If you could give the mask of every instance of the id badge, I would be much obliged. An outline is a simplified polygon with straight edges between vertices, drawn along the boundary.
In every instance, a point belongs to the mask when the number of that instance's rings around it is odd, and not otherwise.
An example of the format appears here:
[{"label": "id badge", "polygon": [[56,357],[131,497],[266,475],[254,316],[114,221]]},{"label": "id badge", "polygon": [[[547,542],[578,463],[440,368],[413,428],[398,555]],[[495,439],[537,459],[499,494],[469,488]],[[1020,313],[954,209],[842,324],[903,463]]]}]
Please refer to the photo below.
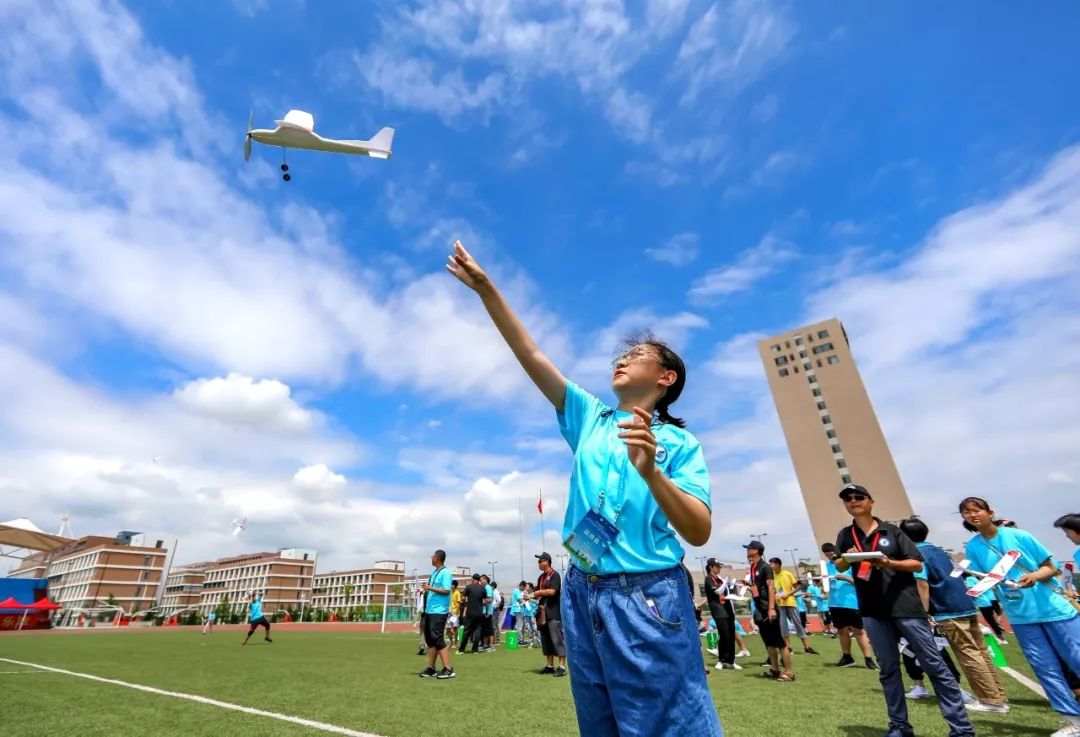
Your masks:
[{"label": "id badge", "polygon": [[869,581],[872,573],[872,564],[868,561],[864,561],[859,564],[857,575],[858,578],[864,581]]},{"label": "id badge", "polygon": [[1019,590],[1006,587],[1001,587],[1005,590],[1002,593],[1005,600],[1012,602],[1020,602],[1023,598],[1023,593]]},{"label": "id badge", "polygon": [[563,543],[564,546],[577,562],[586,568],[591,570],[598,562],[620,533],[616,526],[594,510],[590,510]]}]

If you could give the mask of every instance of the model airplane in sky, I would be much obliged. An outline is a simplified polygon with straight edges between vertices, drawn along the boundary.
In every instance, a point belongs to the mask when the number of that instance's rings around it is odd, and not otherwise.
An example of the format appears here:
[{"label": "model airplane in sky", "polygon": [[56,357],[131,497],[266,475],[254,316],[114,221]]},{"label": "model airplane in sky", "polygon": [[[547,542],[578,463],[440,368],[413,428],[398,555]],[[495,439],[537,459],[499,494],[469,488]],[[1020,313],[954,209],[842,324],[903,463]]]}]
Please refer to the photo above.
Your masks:
[{"label": "model airplane in sky", "polygon": [[234,537],[238,537],[246,531],[246,517],[241,519],[234,519],[232,523],[232,534]]},{"label": "model airplane in sky", "polygon": [[970,561],[964,560],[954,566],[951,577],[959,577],[966,574],[980,579],[979,583],[967,590],[967,594],[972,597],[977,597],[1002,583],[1008,588],[1016,588],[1019,584],[1004,577],[1013,568],[1020,556],[1020,552],[1016,550],[1008,550],[987,574],[969,569]]},{"label": "model airplane in sky", "polygon": [[[252,118],[249,117],[248,128],[244,143],[244,161],[250,160],[252,140],[268,145],[291,148],[369,156],[373,158],[390,159],[394,128],[384,127],[369,140],[339,140],[324,138],[314,132],[314,118],[310,113],[298,110],[289,110],[282,120],[276,120],[276,129],[252,129]],[[281,168],[285,182],[291,180],[287,163],[283,161]]]}]

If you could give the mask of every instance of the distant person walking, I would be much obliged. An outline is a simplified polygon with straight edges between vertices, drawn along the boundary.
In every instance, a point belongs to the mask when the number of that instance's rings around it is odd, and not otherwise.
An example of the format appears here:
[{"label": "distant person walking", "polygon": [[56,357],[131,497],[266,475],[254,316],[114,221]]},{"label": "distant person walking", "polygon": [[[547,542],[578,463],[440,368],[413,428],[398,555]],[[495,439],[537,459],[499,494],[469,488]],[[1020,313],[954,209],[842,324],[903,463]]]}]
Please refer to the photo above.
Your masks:
[{"label": "distant person walking", "polygon": [[204,623],[202,630],[203,635],[207,634],[208,632],[212,632],[217,616],[215,611],[211,610],[207,616]]},{"label": "distant person walking", "polygon": [[717,638],[717,653],[718,661],[715,667],[718,670],[728,669],[737,670],[743,669],[735,661],[736,654],[735,641],[735,614],[733,605],[727,598],[729,594],[727,582],[720,577],[721,564],[713,557],[706,562],[705,595],[709,611],[716,624]]}]

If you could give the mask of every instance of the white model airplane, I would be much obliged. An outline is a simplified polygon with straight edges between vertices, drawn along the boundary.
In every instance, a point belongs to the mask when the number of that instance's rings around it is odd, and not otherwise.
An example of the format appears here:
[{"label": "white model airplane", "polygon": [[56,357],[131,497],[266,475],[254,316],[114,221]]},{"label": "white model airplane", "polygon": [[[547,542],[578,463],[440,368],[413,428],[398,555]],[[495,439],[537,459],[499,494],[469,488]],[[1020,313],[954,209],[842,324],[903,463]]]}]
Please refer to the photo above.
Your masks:
[{"label": "white model airplane", "polygon": [[[264,129],[252,129],[252,120],[250,116],[244,144],[244,161],[250,160],[252,140],[268,145],[274,146],[367,156],[382,159],[389,159],[392,155],[393,128],[384,127],[369,140],[339,140],[324,138],[314,132],[314,118],[310,113],[298,110],[289,110],[282,120],[275,120],[276,128],[272,130]],[[283,162],[281,167],[284,181],[291,181],[287,163]]]},{"label": "white model airplane", "polygon": [[1021,554],[1019,550],[1008,550],[987,574],[983,574],[973,571],[966,571],[982,580],[967,591],[968,596],[977,597],[998,585],[1004,583],[1007,588],[1017,588],[1017,583],[1005,579],[1006,574],[1014,567]]},{"label": "white model airplane", "polygon": [[246,518],[241,519],[234,519],[232,523],[233,530],[232,531],[232,536],[237,537],[241,534],[246,531]]}]

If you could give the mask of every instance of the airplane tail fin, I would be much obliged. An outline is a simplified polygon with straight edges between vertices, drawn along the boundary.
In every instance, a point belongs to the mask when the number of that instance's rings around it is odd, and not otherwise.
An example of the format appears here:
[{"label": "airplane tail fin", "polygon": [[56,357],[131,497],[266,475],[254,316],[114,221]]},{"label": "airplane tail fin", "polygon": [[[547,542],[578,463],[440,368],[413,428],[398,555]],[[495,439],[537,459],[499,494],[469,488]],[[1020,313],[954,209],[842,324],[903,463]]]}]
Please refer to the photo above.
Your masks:
[{"label": "airplane tail fin", "polygon": [[392,143],[395,132],[394,128],[384,127],[373,136],[370,140],[365,142],[368,148],[375,152],[385,152],[385,158],[389,158],[392,150]]}]

